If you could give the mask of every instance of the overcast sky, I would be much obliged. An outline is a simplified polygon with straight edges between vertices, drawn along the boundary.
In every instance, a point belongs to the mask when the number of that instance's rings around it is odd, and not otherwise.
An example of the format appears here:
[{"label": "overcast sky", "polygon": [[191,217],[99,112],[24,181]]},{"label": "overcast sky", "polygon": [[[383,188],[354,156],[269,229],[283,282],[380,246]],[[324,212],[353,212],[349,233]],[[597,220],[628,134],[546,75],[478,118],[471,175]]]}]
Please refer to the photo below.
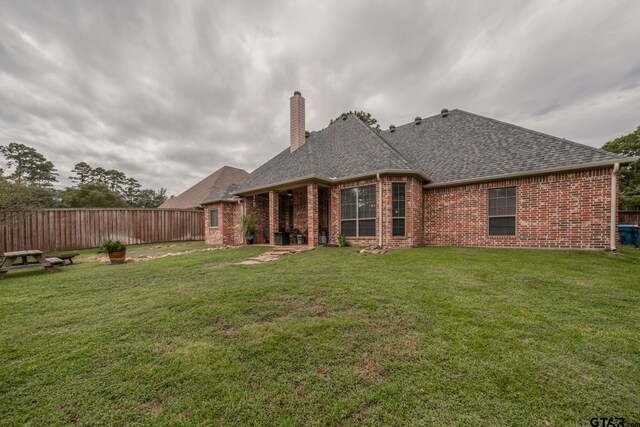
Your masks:
[{"label": "overcast sky", "polygon": [[640,126],[640,1],[402,1],[184,1],[54,1],[0,0],[0,146],[16,141],[35,147],[59,168],[62,185],[76,162],[122,170],[149,188],[166,187],[169,194],[177,194],[224,164],[252,170],[289,145],[289,98],[296,89],[306,98],[307,130],[319,130],[344,110],[363,109],[372,113],[384,127],[436,114],[444,107],[463,109],[597,147]]}]

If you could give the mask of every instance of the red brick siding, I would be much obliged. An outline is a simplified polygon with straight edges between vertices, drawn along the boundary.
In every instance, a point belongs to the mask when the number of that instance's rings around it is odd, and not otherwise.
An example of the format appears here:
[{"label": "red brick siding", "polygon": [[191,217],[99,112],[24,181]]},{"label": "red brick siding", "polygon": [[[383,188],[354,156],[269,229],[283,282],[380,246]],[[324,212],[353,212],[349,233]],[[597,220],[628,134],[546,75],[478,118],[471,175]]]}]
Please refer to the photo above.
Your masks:
[{"label": "red brick siding", "polygon": [[[205,215],[205,242],[211,244],[218,244],[237,245],[241,243],[241,227],[240,223],[241,219],[240,214],[241,209],[239,203],[232,203],[224,202],[207,206],[204,211]],[[218,209],[218,227],[210,227],[210,209]]]},{"label": "red brick siding", "polygon": [[[604,249],[608,247],[609,238],[612,168],[522,178],[438,189],[425,190],[424,203],[425,245],[541,247],[585,249]],[[488,189],[517,186],[516,236],[488,236]]]},{"label": "red brick siding", "polygon": [[307,196],[307,188],[302,188],[293,190],[292,201],[294,205],[293,212],[294,215],[293,228],[298,230],[303,233],[308,230],[308,222],[307,217],[308,213],[307,206],[308,201]]},{"label": "red brick siding", "polygon": [[[383,177],[383,245],[391,247],[413,247],[422,245],[424,236],[423,227],[423,193],[422,182],[412,177]],[[405,214],[405,236],[393,236],[392,199],[392,183],[405,183],[405,189],[406,210]]]},{"label": "red brick siding", "polygon": [[308,246],[317,246],[319,238],[319,212],[318,184],[307,184],[307,214],[308,236]]},{"label": "red brick siding", "polygon": [[279,229],[279,203],[278,192],[274,191],[270,191],[268,194],[269,200],[268,210],[269,228],[269,236],[270,242],[275,243],[275,234]]},{"label": "red brick siding", "polygon": [[269,232],[269,197],[267,193],[249,196],[244,200],[245,208],[245,213],[253,218],[255,227],[255,232],[254,243],[259,244],[267,243]]},{"label": "red brick siding", "polygon": [[[380,220],[382,222],[383,246],[396,247],[409,247],[422,245],[423,239],[423,191],[421,182],[415,178],[404,176],[382,176],[382,205],[381,207],[378,193],[380,185],[375,178],[339,184],[331,187],[330,199],[329,232],[330,243],[338,244],[337,238],[340,233],[340,193],[342,189],[350,188],[368,185],[376,185],[376,236],[368,237],[347,237],[348,241],[355,245],[361,246],[368,245],[376,245],[380,242],[378,237]],[[405,183],[406,201],[405,236],[392,236],[392,185],[395,181]]]}]

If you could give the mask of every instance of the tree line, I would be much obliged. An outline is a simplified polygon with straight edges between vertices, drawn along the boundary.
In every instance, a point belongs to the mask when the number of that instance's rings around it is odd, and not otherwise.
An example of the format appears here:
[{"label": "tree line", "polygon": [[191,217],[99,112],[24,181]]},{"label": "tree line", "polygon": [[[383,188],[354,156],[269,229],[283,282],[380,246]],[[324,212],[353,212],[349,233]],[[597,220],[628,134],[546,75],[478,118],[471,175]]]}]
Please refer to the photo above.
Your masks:
[{"label": "tree line", "polygon": [[[620,187],[619,210],[640,210],[640,159],[622,168],[620,174]],[[640,125],[636,130],[628,134],[612,140],[603,145],[602,149],[614,153],[634,157],[640,157]]]},{"label": "tree line", "polygon": [[77,163],[72,171],[74,175],[68,178],[75,184],[65,189],[55,188],[59,175],[53,163],[32,147],[17,143],[11,143],[5,146],[0,146],[0,153],[4,158],[4,167],[0,167],[0,209],[24,210],[34,208],[64,208],[134,207],[143,208],[156,208],[166,200],[166,188],[157,190],[141,188],[141,184],[135,179],[118,170],[93,167],[85,162]]}]

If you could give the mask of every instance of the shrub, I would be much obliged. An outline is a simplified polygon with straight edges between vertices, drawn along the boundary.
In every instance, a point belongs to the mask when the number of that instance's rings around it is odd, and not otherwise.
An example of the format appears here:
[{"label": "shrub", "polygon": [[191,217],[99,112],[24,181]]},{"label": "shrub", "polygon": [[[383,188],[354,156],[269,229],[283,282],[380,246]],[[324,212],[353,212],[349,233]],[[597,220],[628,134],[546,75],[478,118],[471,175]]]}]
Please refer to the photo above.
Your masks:
[{"label": "shrub", "polygon": [[99,253],[106,253],[125,252],[126,250],[126,246],[119,241],[108,240],[103,243],[103,244],[100,249]]},{"label": "shrub", "polygon": [[340,233],[338,237],[339,246],[342,247],[346,247],[350,246],[350,244],[343,233]]}]

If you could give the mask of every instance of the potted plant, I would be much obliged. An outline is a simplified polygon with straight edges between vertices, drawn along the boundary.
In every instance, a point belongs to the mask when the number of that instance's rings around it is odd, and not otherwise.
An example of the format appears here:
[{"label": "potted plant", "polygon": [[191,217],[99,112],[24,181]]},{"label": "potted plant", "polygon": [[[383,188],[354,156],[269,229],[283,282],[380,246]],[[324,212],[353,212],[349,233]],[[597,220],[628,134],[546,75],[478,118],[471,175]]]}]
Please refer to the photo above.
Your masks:
[{"label": "potted plant", "polygon": [[323,226],[323,227],[320,228],[320,236],[319,243],[323,245],[327,244],[327,228]]},{"label": "potted plant", "polygon": [[119,241],[107,240],[102,244],[100,251],[102,253],[107,253],[108,256],[112,264],[121,264],[125,263],[126,259],[126,246]]},{"label": "potted plant", "polygon": [[253,218],[249,215],[242,217],[242,232],[246,239],[247,244],[253,244],[255,235],[255,226]]}]

